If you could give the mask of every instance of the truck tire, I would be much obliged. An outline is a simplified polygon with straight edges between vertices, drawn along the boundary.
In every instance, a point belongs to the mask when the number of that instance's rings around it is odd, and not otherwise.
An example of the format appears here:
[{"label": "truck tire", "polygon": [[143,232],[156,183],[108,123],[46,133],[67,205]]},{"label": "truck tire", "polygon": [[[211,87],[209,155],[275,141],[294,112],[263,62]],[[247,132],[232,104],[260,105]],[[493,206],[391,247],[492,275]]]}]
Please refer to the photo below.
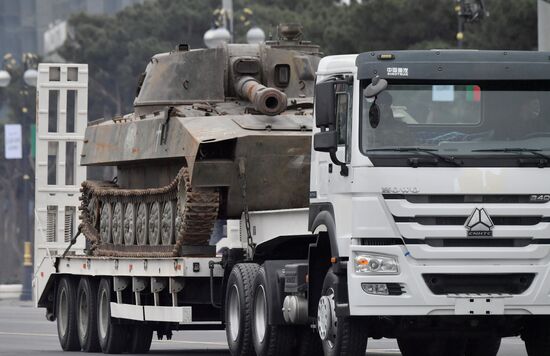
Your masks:
[{"label": "truck tire", "polygon": [[74,281],[69,277],[62,277],[59,281],[57,288],[56,301],[56,312],[58,336],[61,346],[64,351],[80,351],[81,347],[79,341],[77,327],[77,320],[76,316],[77,300],[76,286]]},{"label": "truck tire", "polygon": [[98,301],[97,313],[98,335],[102,352],[108,354],[117,354],[123,352],[126,339],[125,331],[122,325],[117,323],[111,318],[110,303],[113,299],[113,295],[112,282],[110,278],[102,278],[99,284],[98,290],[97,303]]},{"label": "truck tire", "polygon": [[501,342],[501,337],[492,336],[494,337],[478,338],[470,338],[466,343],[466,349],[465,356],[496,356],[500,348]]},{"label": "truck tire", "polygon": [[259,269],[259,265],[252,263],[241,263],[234,266],[228,278],[227,289],[225,301],[225,313],[226,335],[231,355],[236,356],[254,356],[255,354],[252,339],[252,323],[253,283]]},{"label": "truck tire", "polygon": [[319,302],[318,311],[318,330],[321,338],[321,342],[325,356],[364,356],[366,351],[368,338],[367,326],[364,320],[347,316],[336,316],[336,302],[334,299],[338,277],[330,269],[325,278],[322,290],[322,296]]},{"label": "truck tire", "polygon": [[132,325],[128,328],[129,331],[127,347],[126,351],[130,354],[144,354],[148,353],[151,347],[152,340],[153,336],[153,330],[151,326],[145,325]]},{"label": "truck tire", "polygon": [[465,356],[466,344],[465,340],[457,338],[443,337],[434,338],[434,337],[408,337],[400,337],[397,339],[399,348],[401,352],[402,356],[439,356],[443,355],[448,356]]},{"label": "truck tire", "polygon": [[291,354],[294,346],[296,331],[293,326],[285,325],[268,325],[268,311],[271,307],[268,298],[268,284],[265,270],[262,266],[258,272],[254,281],[253,288],[253,307],[252,330],[252,337],[255,351],[258,356],[270,356],[287,355]]},{"label": "truck tire", "polygon": [[82,277],[79,283],[77,293],[77,312],[76,316],[77,320],[79,342],[83,352],[97,352],[101,350],[97,330],[97,284],[93,279],[86,277]]},{"label": "truck tire", "polygon": [[529,321],[521,335],[524,341],[528,356],[547,356],[550,352],[550,343],[548,321],[550,321],[546,318],[534,318]]}]

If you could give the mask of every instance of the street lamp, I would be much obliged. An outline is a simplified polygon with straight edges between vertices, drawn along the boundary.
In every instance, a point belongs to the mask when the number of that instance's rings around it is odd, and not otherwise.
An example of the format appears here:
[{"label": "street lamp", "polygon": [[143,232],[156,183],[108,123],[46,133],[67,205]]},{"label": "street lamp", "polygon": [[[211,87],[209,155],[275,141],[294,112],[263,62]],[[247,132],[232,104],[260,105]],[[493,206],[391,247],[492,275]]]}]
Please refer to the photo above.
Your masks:
[{"label": "street lamp", "polygon": [[260,28],[256,26],[255,26],[251,28],[250,28],[247,33],[246,35],[247,41],[249,44],[257,44],[261,43],[265,41],[265,35],[264,31]]},{"label": "street lamp", "polygon": [[0,87],[7,87],[9,84],[11,80],[11,75],[5,70],[0,70]]},{"label": "street lamp", "polygon": [[[233,42],[233,14],[233,4],[232,0],[222,0],[222,8],[216,9],[213,13],[214,19],[214,23],[212,28],[206,31],[203,37],[204,42],[207,48],[214,48],[226,43],[230,43]],[[253,25],[246,34],[247,43],[252,44],[258,44],[265,41],[265,32],[260,28]],[[240,16],[243,26],[250,26],[251,22],[249,18],[252,14],[252,10],[244,7],[242,16]]]},{"label": "street lamp", "polygon": [[32,69],[27,69],[24,73],[23,77],[24,81],[27,85],[32,87],[36,87],[37,83],[38,75],[38,71],[35,69],[30,68]]},{"label": "street lamp", "polygon": [[458,18],[458,30],[456,36],[458,49],[463,47],[465,24],[475,22],[489,16],[489,12],[487,10],[485,5],[484,0],[455,0],[455,10],[457,14]]},{"label": "street lamp", "polygon": [[215,48],[222,44],[230,42],[231,38],[231,34],[227,29],[223,27],[215,28],[209,30],[204,34],[203,38],[205,45],[209,48]]}]

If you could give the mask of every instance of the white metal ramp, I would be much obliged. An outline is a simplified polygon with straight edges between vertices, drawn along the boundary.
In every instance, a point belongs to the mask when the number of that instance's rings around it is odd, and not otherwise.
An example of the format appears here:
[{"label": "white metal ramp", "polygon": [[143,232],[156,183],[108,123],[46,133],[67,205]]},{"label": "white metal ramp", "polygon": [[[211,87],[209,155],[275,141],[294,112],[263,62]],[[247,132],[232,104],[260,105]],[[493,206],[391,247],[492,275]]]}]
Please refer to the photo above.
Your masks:
[{"label": "white metal ramp", "polygon": [[[34,299],[36,303],[54,269],[52,256],[61,254],[76,233],[79,222],[79,193],[80,183],[86,179],[86,168],[79,165],[87,121],[88,99],[88,66],[84,64],[40,64],[38,68],[36,129],[35,204],[35,258]],[[71,250],[78,254],[82,254],[85,246],[85,239],[81,238]]]}]

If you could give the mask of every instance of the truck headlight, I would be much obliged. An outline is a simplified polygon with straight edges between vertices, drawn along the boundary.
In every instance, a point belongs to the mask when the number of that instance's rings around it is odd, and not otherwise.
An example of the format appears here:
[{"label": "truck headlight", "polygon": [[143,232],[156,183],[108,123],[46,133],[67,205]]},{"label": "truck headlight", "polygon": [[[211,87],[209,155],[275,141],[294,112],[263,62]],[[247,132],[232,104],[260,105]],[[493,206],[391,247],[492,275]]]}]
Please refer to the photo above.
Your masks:
[{"label": "truck headlight", "polygon": [[387,255],[371,254],[366,253],[357,255],[354,259],[355,271],[356,273],[369,274],[398,274],[399,272],[398,262],[396,257]]}]

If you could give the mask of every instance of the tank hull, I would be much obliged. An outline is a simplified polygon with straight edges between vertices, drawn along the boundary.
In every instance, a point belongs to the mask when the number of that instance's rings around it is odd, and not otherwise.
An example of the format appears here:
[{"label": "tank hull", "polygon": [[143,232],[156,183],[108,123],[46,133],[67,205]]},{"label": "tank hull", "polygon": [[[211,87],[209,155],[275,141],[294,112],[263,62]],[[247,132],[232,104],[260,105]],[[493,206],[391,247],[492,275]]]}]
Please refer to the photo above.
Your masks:
[{"label": "tank hull", "polygon": [[139,120],[111,122],[88,126],[81,160],[82,165],[105,165],[118,167],[118,185],[122,188],[139,189],[163,186],[173,179],[182,166],[186,166],[189,172],[191,185],[195,187],[219,187],[222,191],[222,205],[220,214],[228,218],[238,218],[243,210],[242,183],[245,178],[247,187],[246,191],[249,210],[271,210],[306,207],[309,200],[309,184],[311,133],[311,120],[310,116],[281,115],[269,117],[260,115],[212,116],[193,118],[175,116],[167,120],[165,112]]}]

